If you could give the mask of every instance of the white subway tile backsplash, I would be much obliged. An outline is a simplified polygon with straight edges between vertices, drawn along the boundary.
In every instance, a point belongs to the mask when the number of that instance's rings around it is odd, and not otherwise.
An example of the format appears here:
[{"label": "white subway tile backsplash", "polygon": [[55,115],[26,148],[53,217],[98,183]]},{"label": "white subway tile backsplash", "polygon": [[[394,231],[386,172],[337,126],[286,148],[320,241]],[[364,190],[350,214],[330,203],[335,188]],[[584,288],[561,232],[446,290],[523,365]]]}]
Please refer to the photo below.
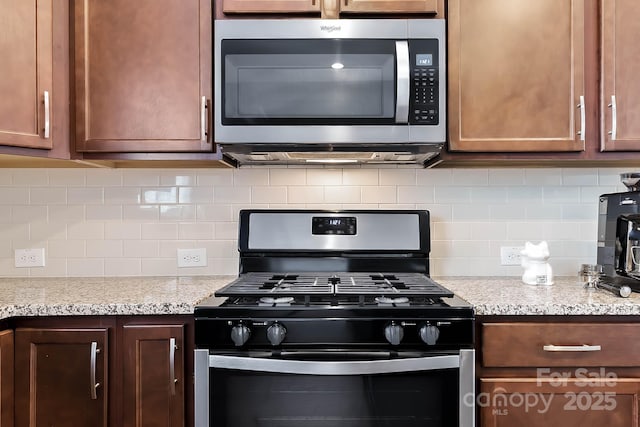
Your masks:
[{"label": "white subway tile backsplash", "polygon": [[165,221],[194,221],[196,218],[196,205],[160,205],[160,220]]},{"label": "white subway tile backsplash", "polygon": [[415,186],[417,182],[416,173],[416,169],[379,169],[379,179],[380,185],[412,186]]},{"label": "white subway tile backsplash", "polygon": [[159,205],[123,205],[123,220],[159,220],[160,216],[160,209]]},{"label": "white subway tile backsplash", "polygon": [[316,203],[324,203],[324,188],[320,186],[307,186],[305,187],[288,187],[288,199],[289,203],[303,204]]},{"label": "white subway tile backsplash", "polygon": [[251,203],[251,187],[249,186],[238,187],[228,186],[214,186],[214,202],[217,204],[237,204],[242,203],[247,204]]},{"label": "white subway tile backsplash", "polygon": [[379,176],[378,169],[343,169],[343,185],[352,186],[378,186],[379,182]]},{"label": "white subway tile backsplash", "polygon": [[537,186],[546,185],[562,185],[562,173],[561,169],[541,168],[533,168],[531,169],[525,169],[525,185]]},{"label": "white subway tile backsplash", "polygon": [[29,204],[30,199],[29,198],[29,187],[0,187],[0,205],[7,205],[9,206],[14,205]]},{"label": "white subway tile backsplash", "polygon": [[[306,169],[278,168],[269,169],[269,181],[271,185],[278,186],[302,186],[306,185]],[[264,185],[257,182],[253,185]]]},{"label": "white subway tile backsplash", "polygon": [[324,190],[324,200],[328,203],[348,203],[352,204],[357,203],[361,203],[361,187],[337,186],[327,186]]},{"label": "white subway tile backsplash", "polygon": [[337,186],[342,185],[342,170],[338,169],[307,169],[307,184],[313,186]]},{"label": "white subway tile backsplash", "polygon": [[122,206],[114,205],[116,206],[91,205],[87,205],[85,209],[86,220],[121,220],[123,217],[123,210]]},{"label": "white subway tile backsplash", "polygon": [[117,258],[123,256],[123,242],[120,240],[88,240],[86,243],[86,256],[90,258]]},{"label": "white subway tile backsplash", "polygon": [[144,240],[172,240],[178,238],[178,224],[172,223],[146,223],[142,224],[141,231],[141,238]]},{"label": "white subway tile backsplash", "polygon": [[404,204],[413,203],[427,203],[440,202],[435,199],[433,188],[428,186],[424,187],[420,186],[398,186],[397,197],[398,203]]},{"label": "white subway tile backsplash", "polygon": [[252,203],[264,204],[277,203],[283,204],[287,202],[287,188],[284,186],[272,186],[272,187],[260,185],[258,186],[253,186],[251,189],[251,199]]},{"label": "white subway tile backsplash", "polygon": [[[598,195],[623,190],[619,178],[620,168],[579,168],[419,169],[408,167],[366,165],[350,167],[263,167],[232,169],[0,169],[0,231],[5,245],[0,245],[0,276],[65,276],[238,274],[237,219],[239,210],[249,208],[387,209],[429,209],[431,216],[431,270],[433,275],[521,275],[520,266],[499,266],[499,247],[503,245],[523,245],[525,241],[547,240],[552,250],[552,264],[556,274],[564,272],[574,275],[581,263],[595,263]],[[51,264],[41,269],[17,269],[13,267],[13,249],[44,246]],[[208,251],[208,266],[194,269],[177,269],[176,249],[203,247]]]},{"label": "white subway tile backsplash", "polygon": [[[125,240],[122,242],[123,246],[123,256],[126,258],[160,258],[159,241],[155,240]],[[138,264],[138,271],[139,269],[139,262]]]},{"label": "white subway tile backsplash", "polygon": [[362,203],[381,203],[392,204],[397,202],[397,187],[393,186],[362,186],[361,189],[361,199]]}]

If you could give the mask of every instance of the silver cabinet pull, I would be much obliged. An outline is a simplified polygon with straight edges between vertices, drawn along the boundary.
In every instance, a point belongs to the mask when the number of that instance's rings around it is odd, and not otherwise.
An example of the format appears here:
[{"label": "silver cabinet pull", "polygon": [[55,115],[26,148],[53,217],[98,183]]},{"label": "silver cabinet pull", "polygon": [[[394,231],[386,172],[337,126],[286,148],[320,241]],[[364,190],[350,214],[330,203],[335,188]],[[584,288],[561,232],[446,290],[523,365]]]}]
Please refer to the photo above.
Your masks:
[{"label": "silver cabinet pull", "polygon": [[44,91],[43,97],[44,109],[44,122],[43,137],[47,140],[50,136],[50,100],[48,91]]},{"label": "silver cabinet pull", "polygon": [[612,141],[617,139],[617,109],[616,96],[612,94],[611,99],[611,103],[607,106],[611,108],[612,116],[612,125],[611,129],[612,130],[607,133],[611,136]]},{"label": "silver cabinet pull", "polygon": [[176,344],[176,338],[170,338],[169,343],[169,383],[171,395],[176,395],[176,384],[178,380],[175,377],[175,352],[178,348]]},{"label": "silver cabinet pull", "polygon": [[95,342],[91,342],[90,363],[90,381],[91,387],[90,392],[92,401],[97,399],[97,388],[100,387],[100,383],[96,381],[97,354],[100,353],[100,349],[97,346],[97,342],[93,341]]},{"label": "silver cabinet pull", "polygon": [[207,100],[205,96],[201,96],[201,105],[200,107],[201,111],[201,115],[200,119],[201,123],[201,142],[208,142],[207,122],[208,117],[207,110]]},{"label": "silver cabinet pull", "polygon": [[396,88],[397,96],[395,118],[396,123],[408,123],[410,87],[410,66],[408,45],[408,41],[396,41],[396,50],[397,80],[397,86]]},{"label": "silver cabinet pull", "polygon": [[583,345],[544,345],[542,350],[549,352],[590,352],[601,351],[601,345],[589,345],[585,344]]},{"label": "silver cabinet pull", "polygon": [[578,135],[580,135],[580,139],[581,141],[585,141],[586,118],[585,98],[583,94],[580,97],[580,102],[577,107],[578,108],[580,109],[580,121],[581,119],[580,130],[578,131]]}]

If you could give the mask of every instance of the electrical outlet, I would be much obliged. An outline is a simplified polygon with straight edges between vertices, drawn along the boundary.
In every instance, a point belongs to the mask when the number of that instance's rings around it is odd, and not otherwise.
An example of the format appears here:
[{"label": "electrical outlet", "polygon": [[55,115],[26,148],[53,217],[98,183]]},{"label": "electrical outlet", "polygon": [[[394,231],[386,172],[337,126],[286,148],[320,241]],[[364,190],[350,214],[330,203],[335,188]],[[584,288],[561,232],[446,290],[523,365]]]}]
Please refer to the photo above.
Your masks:
[{"label": "electrical outlet", "polygon": [[178,267],[196,267],[207,266],[207,257],[205,248],[199,248],[195,249],[177,249],[177,257]]},{"label": "electrical outlet", "polygon": [[525,248],[521,246],[510,247],[505,246],[500,248],[501,261],[501,265],[521,265],[521,251]]},{"label": "electrical outlet", "polygon": [[45,252],[44,248],[35,248],[33,249],[16,249],[14,253],[14,264],[16,268],[33,267],[45,267]]}]

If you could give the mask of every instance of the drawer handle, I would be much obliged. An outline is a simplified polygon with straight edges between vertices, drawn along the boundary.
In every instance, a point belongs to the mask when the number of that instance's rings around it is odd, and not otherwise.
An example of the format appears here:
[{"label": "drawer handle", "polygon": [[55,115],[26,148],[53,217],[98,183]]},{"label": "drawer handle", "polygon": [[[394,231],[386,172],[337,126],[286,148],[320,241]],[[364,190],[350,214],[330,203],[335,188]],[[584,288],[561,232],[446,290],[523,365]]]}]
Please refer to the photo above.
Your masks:
[{"label": "drawer handle", "polygon": [[542,350],[549,352],[590,352],[601,351],[601,346],[599,345],[553,345],[544,345]]}]

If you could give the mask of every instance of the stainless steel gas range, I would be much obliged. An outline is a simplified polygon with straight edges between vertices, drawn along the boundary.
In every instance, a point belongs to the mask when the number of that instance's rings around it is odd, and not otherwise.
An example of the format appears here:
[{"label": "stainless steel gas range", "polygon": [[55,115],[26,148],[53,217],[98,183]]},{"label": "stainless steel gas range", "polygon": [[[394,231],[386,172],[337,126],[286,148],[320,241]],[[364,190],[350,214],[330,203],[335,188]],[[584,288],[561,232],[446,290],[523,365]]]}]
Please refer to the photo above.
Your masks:
[{"label": "stainless steel gas range", "polygon": [[430,229],[428,211],[399,211],[245,210],[240,212],[239,240],[240,273],[237,279],[214,294],[221,298],[205,299],[195,310],[195,338],[196,426],[231,427],[259,426],[266,427],[362,427],[473,426],[475,409],[474,364],[474,313],[469,304],[429,278]]}]

